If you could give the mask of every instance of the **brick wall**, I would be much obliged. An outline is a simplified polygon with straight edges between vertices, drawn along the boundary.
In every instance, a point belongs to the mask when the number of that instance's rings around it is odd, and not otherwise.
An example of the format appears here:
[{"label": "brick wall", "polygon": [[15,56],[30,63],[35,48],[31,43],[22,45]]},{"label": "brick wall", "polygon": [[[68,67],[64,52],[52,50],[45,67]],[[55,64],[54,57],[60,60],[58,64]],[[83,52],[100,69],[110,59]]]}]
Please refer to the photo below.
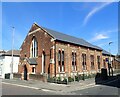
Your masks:
[{"label": "brick wall", "polygon": [[[37,39],[38,45],[38,56],[36,58],[37,63],[39,63],[35,66],[36,68],[36,74],[40,74],[42,69],[41,67],[42,65],[42,54],[44,50],[45,54],[45,72],[48,73],[48,70],[49,66],[51,66],[53,65],[50,65],[50,53],[50,48],[53,47],[54,43],[54,40],[53,42],[51,41],[52,37],[43,30],[41,28],[40,30],[35,32],[36,33],[29,34],[31,32],[39,28],[40,27],[37,27],[34,23],[30,30],[30,32],[29,32],[24,41],[21,47],[20,56],[20,61],[21,65],[25,65],[24,64],[23,60],[25,57],[30,58],[30,48],[33,37],[35,37]],[[22,66],[19,66],[19,73],[23,72]],[[27,68],[29,73],[31,73],[31,69]],[[50,68],[52,72],[52,68],[50,67]],[[52,56],[53,58],[53,53]]]},{"label": "brick wall", "polygon": [[[66,43],[56,42],[56,56],[58,56],[58,51],[60,50],[64,50],[65,56],[64,62],[65,64],[65,72],[61,72],[58,71],[58,57],[56,57],[56,72],[58,77],[61,73],[62,76],[66,76],[66,74],[64,73],[68,73],[69,76],[72,76],[73,74],[74,73],[76,75],[77,73],[81,74],[83,72],[82,67],[82,60],[81,56],[83,52],[84,53],[88,56],[86,56],[87,58],[87,70],[83,71],[86,73],[94,73],[98,72],[97,56],[101,56],[99,57],[102,58],[102,52],[97,50],[95,50],[88,48],[84,47],[71,44]],[[72,51],[75,51],[77,55],[77,70],[76,72],[73,72],[71,67],[72,67]],[[94,63],[95,69],[93,70],[91,70],[90,55],[94,55]],[[101,65],[100,66],[102,65],[102,60],[100,60]]]}]

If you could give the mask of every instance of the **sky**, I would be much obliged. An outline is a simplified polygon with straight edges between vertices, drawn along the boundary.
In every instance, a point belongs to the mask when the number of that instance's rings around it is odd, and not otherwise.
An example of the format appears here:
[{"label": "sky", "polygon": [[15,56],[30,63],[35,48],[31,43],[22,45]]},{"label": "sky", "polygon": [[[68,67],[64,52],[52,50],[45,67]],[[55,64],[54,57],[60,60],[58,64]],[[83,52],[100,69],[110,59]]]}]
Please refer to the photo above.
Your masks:
[{"label": "sky", "polygon": [[[116,55],[118,52],[118,3],[116,2],[65,2],[37,2],[15,2],[17,3],[11,2],[3,2],[2,5],[2,48],[0,48],[1,49],[8,50],[12,49],[12,34],[13,30],[12,27],[15,27],[14,36],[14,49],[19,49],[23,42],[25,38],[33,23],[35,22],[40,26],[46,27],[63,33],[66,34],[77,37],[77,38],[81,38],[108,51],[109,51],[109,48],[111,53]],[[109,46],[109,42],[113,41],[111,42],[114,42]]]}]

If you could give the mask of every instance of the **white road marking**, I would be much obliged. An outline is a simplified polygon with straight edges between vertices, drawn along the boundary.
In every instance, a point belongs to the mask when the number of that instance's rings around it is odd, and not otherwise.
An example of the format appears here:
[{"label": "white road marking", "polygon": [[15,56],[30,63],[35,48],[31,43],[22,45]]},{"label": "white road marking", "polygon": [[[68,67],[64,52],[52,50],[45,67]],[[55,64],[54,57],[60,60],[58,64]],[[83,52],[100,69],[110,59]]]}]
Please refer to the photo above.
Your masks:
[{"label": "white road marking", "polygon": [[3,82],[2,81],[3,84],[14,85],[20,87],[22,87],[34,89],[38,90],[39,88],[27,86],[22,85],[14,84]]},{"label": "white road marking", "polygon": [[48,92],[48,91],[51,92],[56,92],[48,89],[42,89],[35,87],[28,86],[22,85],[14,84],[3,82],[2,81],[3,84],[14,85],[19,87],[23,87],[32,89],[45,91]]},{"label": "white road marking", "polygon": [[67,87],[71,85],[58,84],[54,83],[48,83],[51,85],[63,86]]},{"label": "white road marking", "polygon": [[41,90],[46,92],[49,91],[49,92],[52,91],[47,89],[43,89]]}]

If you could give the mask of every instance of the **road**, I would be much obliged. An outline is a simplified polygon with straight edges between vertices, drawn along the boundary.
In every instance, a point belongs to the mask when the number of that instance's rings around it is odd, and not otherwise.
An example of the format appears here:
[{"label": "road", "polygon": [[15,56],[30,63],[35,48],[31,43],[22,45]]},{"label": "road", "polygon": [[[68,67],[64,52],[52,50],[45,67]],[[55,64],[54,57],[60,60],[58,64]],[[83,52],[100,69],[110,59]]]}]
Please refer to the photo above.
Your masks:
[{"label": "road", "polygon": [[112,81],[103,85],[98,84],[100,85],[95,85],[95,87],[88,88],[81,90],[71,92],[74,93],[77,95],[120,95],[120,80],[118,81],[119,80],[116,80]]},{"label": "road", "polygon": [[29,88],[30,87],[17,86],[15,85],[2,83],[2,95],[61,95],[59,94],[65,95],[67,94],[67,95],[71,94],[69,95],[120,95],[120,76],[117,80],[117,78],[108,82],[107,83],[94,85],[93,87],[89,87],[89,88],[87,87],[83,89],[70,92],[64,91],[64,93],[59,91],[52,91],[44,90],[38,89],[40,90],[36,89],[32,89],[31,87]]},{"label": "road", "polygon": [[32,89],[30,88],[17,86],[8,84],[3,84],[2,82],[2,95],[58,95],[54,92],[49,91],[45,91],[34,89]]}]

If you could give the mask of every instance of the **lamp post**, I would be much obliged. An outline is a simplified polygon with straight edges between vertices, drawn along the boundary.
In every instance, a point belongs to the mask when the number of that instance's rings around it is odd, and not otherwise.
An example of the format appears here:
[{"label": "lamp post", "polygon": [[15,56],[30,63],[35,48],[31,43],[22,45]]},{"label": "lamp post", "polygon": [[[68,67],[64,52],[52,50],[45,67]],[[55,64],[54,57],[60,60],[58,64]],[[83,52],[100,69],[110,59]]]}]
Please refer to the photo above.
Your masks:
[{"label": "lamp post", "polygon": [[109,72],[109,77],[110,75],[110,69],[112,69],[111,66],[111,53],[110,48],[110,44],[114,43],[113,42],[109,42],[109,53],[110,55],[108,64]]},{"label": "lamp post", "polygon": [[13,31],[12,32],[12,57],[11,66],[11,70],[10,79],[13,79],[13,52],[14,40],[14,33],[15,29],[16,28],[12,27]]}]

